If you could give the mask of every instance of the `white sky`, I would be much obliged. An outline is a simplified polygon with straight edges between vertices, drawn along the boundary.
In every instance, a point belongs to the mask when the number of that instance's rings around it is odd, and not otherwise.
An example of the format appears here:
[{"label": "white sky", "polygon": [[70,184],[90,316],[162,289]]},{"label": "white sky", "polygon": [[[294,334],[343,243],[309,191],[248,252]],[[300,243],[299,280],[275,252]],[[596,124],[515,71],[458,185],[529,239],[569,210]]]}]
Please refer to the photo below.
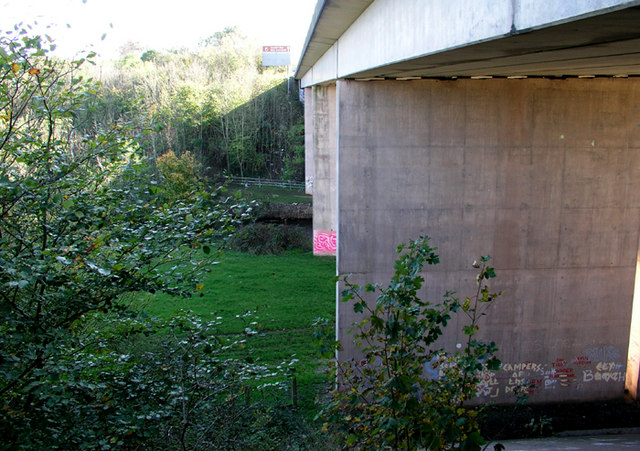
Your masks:
[{"label": "white sky", "polygon": [[[57,46],[56,52],[64,56],[72,56],[80,50],[94,50],[106,58],[117,57],[119,47],[128,41],[138,41],[143,47],[158,50],[186,47],[194,47],[203,39],[227,27],[237,26],[245,35],[256,38],[260,45],[291,45],[291,63],[296,65],[310,24],[316,0],[0,0],[0,30],[12,29],[16,23],[32,24],[37,21],[40,30],[47,26],[52,26],[46,32],[54,39]],[[105,32],[106,38],[100,40]]]}]

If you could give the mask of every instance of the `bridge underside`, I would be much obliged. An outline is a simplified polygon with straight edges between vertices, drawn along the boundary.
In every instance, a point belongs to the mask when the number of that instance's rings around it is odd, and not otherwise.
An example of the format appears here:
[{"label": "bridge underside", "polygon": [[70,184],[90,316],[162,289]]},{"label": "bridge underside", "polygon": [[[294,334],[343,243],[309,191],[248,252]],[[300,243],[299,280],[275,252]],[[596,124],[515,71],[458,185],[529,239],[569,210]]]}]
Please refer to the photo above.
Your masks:
[{"label": "bridge underside", "polygon": [[526,76],[548,76],[617,75],[640,74],[640,7],[635,7],[578,21],[506,37],[446,51],[351,74],[349,78],[388,77],[392,78],[419,77]]},{"label": "bridge underside", "polygon": [[[533,383],[531,402],[622,398],[626,388],[637,397],[640,362],[640,293],[640,272],[638,267],[640,228],[640,77],[640,28],[640,8],[632,7],[469,45],[358,70],[339,64],[353,53],[342,40],[339,56],[328,43],[325,55],[304,77],[306,109],[308,175],[314,196],[314,229],[338,234],[337,271],[358,283],[389,281],[397,244],[428,234],[439,249],[442,263],[430,270],[422,297],[437,302],[448,289],[467,296],[474,290],[472,260],[490,254],[498,274],[495,288],[506,292],[480,326],[485,337],[498,342],[503,368],[488,375],[480,399],[514,403],[517,386]],[[357,318],[349,306],[337,302],[337,333],[343,347],[340,359],[355,357],[359,354],[347,332]],[[461,317],[441,343],[450,350],[463,341]]]}]

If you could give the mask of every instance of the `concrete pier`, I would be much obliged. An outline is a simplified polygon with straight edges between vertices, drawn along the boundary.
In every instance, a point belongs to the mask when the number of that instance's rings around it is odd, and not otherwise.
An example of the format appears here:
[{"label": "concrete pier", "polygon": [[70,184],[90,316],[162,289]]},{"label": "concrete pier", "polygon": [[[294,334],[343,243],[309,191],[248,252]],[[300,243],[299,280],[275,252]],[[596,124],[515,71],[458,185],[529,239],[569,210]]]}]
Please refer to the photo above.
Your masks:
[{"label": "concrete pier", "polygon": [[[340,241],[338,273],[352,274],[355,282],[388,281],[398,243],[427,234],[439,249],[442,264],[429,269],[423,298],[438,302],[446,291],[455,290],[462,296],[473,294],[475,287],[472,260],[490,254],[499,276],[494,287],[505,292],[480,325],[485,338],[498,342],[503,369],[487,376],[489,384],[482,396],[508,402],[519,385],[534,383],[533,397],[538,401],[589,399],[615,398],[623,395],[640,222],[640,80],[487,80],[367,82],[339,81],[338,129],[341,143],[338,152],[338,226]],[[349,305],[338,304],[338,331],[346,356],[356,353],[347,331],[356,319]],[[451,350],[464,341],[461,321],[450,329],[443,343]]]},{"label": "concrete pier", "polygon": [[[531,403],[623,398],[626,390],[638,397],[640,349],[639,239],[640,235],[640,77],[640,58],[639,1],[587,1],[559,7],[557,2],[515,0],[506,2],[405,2],[402,9],[392,0],[319,2],[298,74],[305,88],[308,159],[312,159],[315,231],[337,233],[337,273],[352,274],[353,283],[388,282],[398,243],[429,234],[443,262],[428,271],[422,297],[437,303],[446,291],[455,290],[462,297],[472,294],[475,284],[471,261],[490,254],[498,276],[492,288],[505,291],[480,324],[483,339],[497,341],[503,366],[498,372],[487,372],[478,399],[502,403],[514,402],[517,388],[528,384]],[[348,330],[356,319],[349,305],[337,303],[337,332],[343,347],[340,360],[358,356]],[[451,351],[463,342],[463,317],[453,322],[441,344]],[[451,28],[436,39],[426,39],[449,24]],[[457,10],[459,23],[449,17]],[[483,24],[466,30],[464,24]],[[390,17],[389,26],[378,26]]]}]

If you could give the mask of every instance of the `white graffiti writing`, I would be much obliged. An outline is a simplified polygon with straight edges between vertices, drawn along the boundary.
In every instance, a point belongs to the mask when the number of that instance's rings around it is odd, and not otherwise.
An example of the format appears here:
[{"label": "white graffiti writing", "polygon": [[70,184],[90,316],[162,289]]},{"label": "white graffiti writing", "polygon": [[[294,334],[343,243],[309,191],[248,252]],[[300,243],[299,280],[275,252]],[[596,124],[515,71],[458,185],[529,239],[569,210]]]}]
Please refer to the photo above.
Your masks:
[{"label": "white graffiti writing", "polygon": [[510,372],[515,371],[529,371],[538,372],[542,371],[542,364],[540,363],[526,362],[528,363],[504,363],[501,368],[502,370]]},{"label": "white graffiti writing", "polygon": [[599,382],[601,381],[606,382],[612,382],[610,381],[619,382],[624,381],[626,373],[624,371],[612,372],[604,372],[588,370],[583,370],[583,382],[590,382],[594,381]]},{"label": "white graffiti writing", "polygon": [[496,373],[491,371],[485,370],[480,376],[480,380],[477,386],[477,396],[481,396],[486,397],[495,398],[499,396],[500,390],[498,379],[496,377]]},{"label": "white graffiti writing", "polygon": [[497,372],[483,371],[477,390],[477,395],[483,397],[498,397],[499,395],[522,394],[534,395],[538,390],[585,390],[588,384],[597,383],[622,383],[625,379],[625,364],[621,363],[620,352],[613,346],[603,346],[589,349],[574,357],[560,357],[548,362],[504,362]]}]

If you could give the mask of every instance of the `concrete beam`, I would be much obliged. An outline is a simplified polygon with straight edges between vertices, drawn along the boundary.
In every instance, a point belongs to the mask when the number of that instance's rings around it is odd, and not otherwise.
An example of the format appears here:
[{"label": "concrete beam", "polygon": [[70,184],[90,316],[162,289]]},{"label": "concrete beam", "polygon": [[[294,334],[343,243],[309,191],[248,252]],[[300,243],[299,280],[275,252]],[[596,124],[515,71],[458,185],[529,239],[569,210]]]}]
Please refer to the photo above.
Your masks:
[{"label": "concrete beam", "polygon": [[[421,76],[425,77],[522,74],[529,75],[640,74],[638,46],[630,40],[640,39],[640,31],[637,26],[640,10],[632,8],[640,4],[639,0],[586,0],[570,2],[547,0],[378,0],[371,2],[357,2],[358,8],[346,9],[347,0],[328,2],[332,7],[320,8],[311,32],[296,76],[306,86],[346,78],[393,77]],[[585,63],[594,51],[602,58],[597,64]],[[341,20],[331,34],[330,22],[342,13]],[[562,55],[565,50],[570,50],[570,56]]]},{"label": "concrete beam", "polygon": [[318,0],[316,6],[297,69],[296,78],[301,78],[333,45],[350,26],[357,17],[371,4],[374,0]]}]

